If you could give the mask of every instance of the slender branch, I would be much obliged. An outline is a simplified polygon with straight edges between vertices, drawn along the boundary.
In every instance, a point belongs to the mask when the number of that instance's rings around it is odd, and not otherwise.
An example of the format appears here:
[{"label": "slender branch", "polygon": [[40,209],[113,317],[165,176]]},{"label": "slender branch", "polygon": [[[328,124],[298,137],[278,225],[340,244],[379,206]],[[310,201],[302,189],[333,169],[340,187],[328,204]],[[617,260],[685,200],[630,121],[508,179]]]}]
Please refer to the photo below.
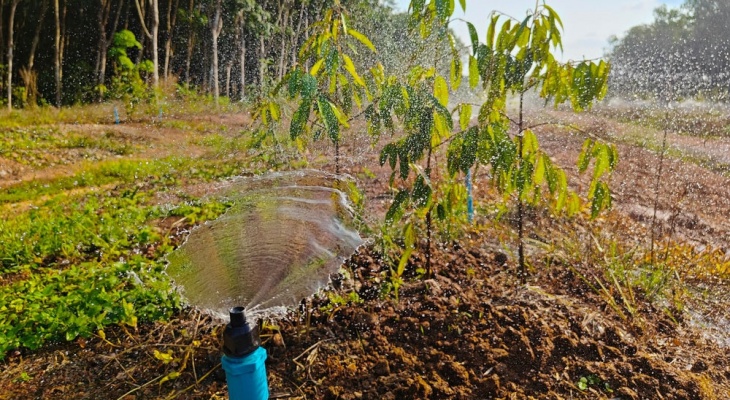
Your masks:
[{"label": "slender branch", "polygon": [[467,132],[468,132],[468,128],[467,130],[463,130],[455,133],[451,136],[448,138],[444,140],[436,146],[433,148],[437,148],[449,143],[455,139],[459,136]]},{"label": "slender branch", "polygon": [[532,125],[526,128],[532,130],[539,127],[544,126],[550,125],[552,126],[568,128],[585,135],[593,139],[598,140],[611,141],[607,139],[599,136],[595,134],[582,129],[572,124],[567,124],[556,122],[545,122]]},{"label": "slender branch", "polygon": [[151,33],[149,31],[146,26],[140,5],[140,4],[139,0],[134,0],[138,15],[140,19],[140,24],[146,36],[151,39],[152,37]]},{"label": "slender branch", "polygon": [[153,379],[142,385],[132,389],[121,396],[116,400],[120,400],[137,391],[142,389],[159,380],[165,377],[167,375],[162,375]]}]

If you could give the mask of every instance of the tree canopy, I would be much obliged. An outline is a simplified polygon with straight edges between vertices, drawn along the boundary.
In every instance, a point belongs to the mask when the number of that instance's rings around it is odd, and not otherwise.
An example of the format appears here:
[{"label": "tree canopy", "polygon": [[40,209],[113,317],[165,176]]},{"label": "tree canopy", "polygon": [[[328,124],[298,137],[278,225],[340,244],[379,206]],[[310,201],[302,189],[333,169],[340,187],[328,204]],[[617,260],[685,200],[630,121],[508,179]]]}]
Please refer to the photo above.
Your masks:
[{"label": "tree canopy", "polygon": [[614,93],[622,95],[633,95],[663,98],[692,97],[698,96],[718,100],[727,100],[730,83],[730,2],[723,0],[687,0],[680,8],[669,8],[665,5],[655,9],[653,23],[633,27],[621,38],[613,37],[610,41],[611,47],[608,56],[612,63],[611,87]]}]

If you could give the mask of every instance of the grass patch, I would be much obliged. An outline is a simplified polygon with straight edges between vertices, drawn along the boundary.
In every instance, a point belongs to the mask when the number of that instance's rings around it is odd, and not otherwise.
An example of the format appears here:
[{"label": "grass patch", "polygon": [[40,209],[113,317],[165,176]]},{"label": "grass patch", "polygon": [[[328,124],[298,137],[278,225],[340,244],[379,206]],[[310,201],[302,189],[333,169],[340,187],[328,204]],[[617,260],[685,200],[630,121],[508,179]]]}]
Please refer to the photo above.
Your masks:
[{"label": "grass patch", "polygon": [[65,191],[83,188],[104,186],[110,184],[119,184],[136,182],[163,188],[181,184],[182,180],[193,181],[207,181],[240,174],[247,164],[239,160],[205,160],[176,157],[168,157],[157,160],[109,160],[93,163],[85,163],[78,172],[70,176],[41,180],[26,181],[6,188],[0,195],[0,204],[14,203],[35,200],[45,196],[51,196]]},{"label": "grass patch", "polygon": [[[99,158],[108,155],[130,155],[138,148],[132,142],[111,131],[98,135],[90,135],[71,131],[67,132],[61,132],[54,128],[48,127],[36,127],[31,129],[25,128],[17,128],[6,130],[0,139],[0,157],[28,166],[38,168],[58,164],[66,164],[76,161],[80,158],[89,159]],[[70,150],[82,150],[80,154],[71,154]]]}]

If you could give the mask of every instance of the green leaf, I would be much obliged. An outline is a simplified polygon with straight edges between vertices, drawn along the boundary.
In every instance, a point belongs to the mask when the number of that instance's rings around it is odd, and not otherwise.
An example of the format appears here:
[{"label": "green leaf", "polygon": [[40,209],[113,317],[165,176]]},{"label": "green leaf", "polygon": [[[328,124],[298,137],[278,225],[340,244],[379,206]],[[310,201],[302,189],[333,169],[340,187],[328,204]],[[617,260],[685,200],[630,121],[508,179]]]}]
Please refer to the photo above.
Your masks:
[{"label": "green leaf", "polygon": [[447,19],[450,16],[449,11],[449,3],[450,1],[453,5],[453,0],[435,0],[436,12],[438,17],[443,20]]},{"label": "green leaf", "polygon": [[[389,158],[392,159],[394,155],[397,157],[397,155],[393,154],[395,149],[395,145],[393,143],[389,143],[382,149],[380,154],[379,161],[379,165],[382,166],[387,162]],[[395,167],[394,163],[391,167],[393,170]]]},{"label": "green leaf", "polygon": [[537,157],[533,174],[533,181],[535,185],[541,185],[545,181],[546,177],[546,164],[545,160],[547,157],[541,154],[539,157]]},{"label": "green leaf", "polygon": [[472,104],[463,103],[460,108],[460,126],[462,130],[466,130],[469,126],[471,120],[472,114]]},{"label": "green leaf", "polygon": [[535,134],[530,130],[528,129],[522,132],[523,137],[522,154],[523,158],[527,158],[529,156],[533,155],[537,152],[539,147],[537,138]]},{"label": "green leaf", "polygon": [[558,13],[554,11],[555,10],[551,7],[545,4],[542,5],[548,10],[548,11],[551,16],[556,20],[562,30],[563,28],[564,30],[562,21],[560,18]]},{"label": "green leaf", "polygon": [[434,84],[434,96],[439,102],[442,106],[446,107],[448,104],[449,95],[448,86],[446,80],[440,76],[436,76]]},{"label": "green leaf", "polygon": [[302,74],[301,70],[297,68],[289,75],[288,80],[288,87],[289,97],[292,98],[301,93],[302,85]]},{"label": "green leaf", "polygon": [[307,100],[303,100],[300,104],[296,112],[293,114],[290,126],[290,135],[292,140],[303,134],[305,130],[306,124],[309,118],[311,107],[311,101]]},{"label": "green leaf", "polygon": [[153,354],[155,358],[163,362],[163,364],[168,364],[173,361],[173,351],[169,350],[165,353],[160,352],[159,350],[155,349]]},{"label": "green leaf", "polygon": [[405,272],[405,268],[414,250],[414,248],[406,248],[402,254],[398,265],[396,275],[400,276]]},{"label": "green leaf", "polygon": [[301,78],[301,94],[302,98],[313,101],[316,94],[318,90],[318,86],[317,81],[315,77],[309,74],[303,74]]},{"label": "green leaf", "polygon": [[460,87],[462,78],[462,68],[460,60],[457,53],[453,59],[452,57],[450,73],[450,78],[453,90],[456,91]]},{"label": "green leaf", "polygon": [[443,204],[438,204],[436,208],[437,213],[436,211],[437,218],[441,220],[445,220],[446,218],[446,210]]},{"label": "green leaf", "polygon": [[317,101],[319,112],[328,135],[332,142],[335,143],[339,141],[339,124],[336,115],[331,106],[331,104],[324,96],[320,96]]},{"label": "green leaf", "polygon": [[593,199],[591,206],[591,218],[595,218],[599,215],[602,210],[610,208],[612,201],[610,191],[607,184],[604,182],[599,182],[596,187]]},{"label": "green leaf", "polygon": [[347,25],[345,13],[340,13],[342,25],[344,31],[346,31],[348,30],[348,26]]},{"label": "green leaf", "polygon": [[412,196],[414,202],[417,207],[421,208],[427,206],[431,199],[432,189],[423,176],[424,175],[418,175],[414,184]]},{"label": "green leaf", "polygon": [[337,119],[340,124],[341,125],[346,128],[349,128],[350,126],[348,122],[347,117],[336,105],[330,102],[329,103],[329,104]]},{"label": "green leaf", "polygon": [[274,121],[279,121],[281,114],[281,112],[279,104],[273,101],[269,103],[269,110],[271,117]]},{"label": "green leaf", "polygon": [[467,21],[467,25],[469,32],[471,40],[472,48],[472,54],[474,54],[475,55],[477,50],[479,46],[479,42],[477,30],[473,24]]},{"label": "green leaf", "polygon": [[180,376],[180,372],[178,371],[173,371],[171,372],[160,380],[159,385],[161,385],[166,382],[169,381],[176,379]]},{"label": "green leaf", "polygon": [[409,5],[409,13],[417,15],[421,14],[425,5],[425,0],[412,0]]},{"label": "green leaf", "polygon": [[349,35],[353,37],[359,41],[364,45],[369,48],[372,52],[377,53],[376,49],[368,37],[357,31],[353,29],[348,29],[347,32]]},{"label": "green leaf", "polygon": [[466,0],[459,0],[461,7],[464,12],[466,12]]},{"label": "green leaf", "polygon": [[594,142],[590,139],[586,139],[583,144],[582,149],[579,155],[577,163],[579,173],[582,173],[586,171],[588,167],[590,162],[593,149]]},{"label": "green leaf", "polygon": [[[525,48],[529,42],[530,36],[530,30],[525,28],[524,25],[526,24],[527,20],[527,18],[524,23],[523,21],[523,26],[520,27],[520,31],[518,31],[518,35],[516,45],[521,48]],[[528,15],[528,19],[530,18]]]},{"label": "green leaf", "polygon": [[477,60],[473,56],[469,56],[469,82],[471,89],[475,88],[478,84],[480,79]]},{"label": "green leaf", "polygon": [[325,61],[325,58],[321,58],[314,64],[310,70],[310,74],[313,76],[317,76],[321,68]]},{"label": "green leaf", "polygon": [[389,208],[387,212],[385,217],[386,223],[391,224],[398,221],[402,215],[403,211],[402,210],[406,202],[410,197],[410,193],[406,190],[401,190],[395,197],[393,202]]},{"label": "green leaf", "polygon": [[460,166],[461,171],[465,173],[473,166],[476,161],[479,144],[479,130],[477,126],[472,127],[465,133],[460,156],[461,165]]},{"label": "green leaf", "polygon": [[499,18],[499,14],[494,14],[496,15],[493,15],[487,32],[486,45],[490,48],[494,49],[494,38],[496,29],[496,25]]},{"label": "green leaf", "polygon": [[350,57],[346,54],[342,54],[343,59],[345,68],[352,77],[356,84],[361,85],[359,86],[365,87],[365,83],[363,79],[359,75],[357,72],[353,62]]}]

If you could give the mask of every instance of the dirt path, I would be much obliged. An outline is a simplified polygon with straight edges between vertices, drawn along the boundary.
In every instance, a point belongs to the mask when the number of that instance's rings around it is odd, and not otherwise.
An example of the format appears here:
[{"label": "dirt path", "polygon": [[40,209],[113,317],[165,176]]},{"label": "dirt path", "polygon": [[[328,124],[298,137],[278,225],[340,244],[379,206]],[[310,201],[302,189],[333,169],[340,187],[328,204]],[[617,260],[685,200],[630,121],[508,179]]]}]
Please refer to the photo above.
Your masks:
[{"label": "dirt path", "polygon": [[[715,163],[730,163],[730,138],[716,138],[703,145],[703,139],[670,133],[668,137],[669,146],[679,153],[670,153],[664,159],[657,206],[658,239],[668,235],[679,241],[688,241],[702,248],[709,246],[719,248],[726,252],[730,250],[730,178],[719,171],[706,168],[691,161],[711,160]],[[591,132],[618,144],[619,164],[612,178],[611,185],[615,192],[615,208],[647,228],[651,226],[660,158],[657,152],[635,145],[643,143],[638,135],[646,135],[648,143],[661,143],[661,132],[627,123],[620,123],[591,114],[574,115],[566,113],[551,112],[546,116],[535,117],[535,120],[574,124],[587,132]],[[585,135],[566,128],[545,126],[538,131],[542,146],[573,176],[577,176],[575,165]],[[584,176],[580,181],[584,188],[587,180]],[[687,159],[676,158],[680,154],[685,155]]]}]

